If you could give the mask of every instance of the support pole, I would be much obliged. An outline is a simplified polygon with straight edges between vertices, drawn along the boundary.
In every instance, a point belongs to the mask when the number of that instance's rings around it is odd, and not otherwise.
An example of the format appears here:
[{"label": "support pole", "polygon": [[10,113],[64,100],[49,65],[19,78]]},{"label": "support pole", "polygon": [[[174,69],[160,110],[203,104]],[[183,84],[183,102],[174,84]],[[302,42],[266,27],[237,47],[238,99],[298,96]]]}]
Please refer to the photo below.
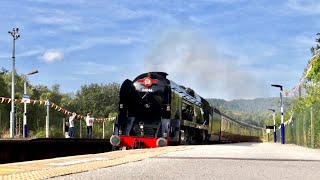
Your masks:
[{"label": "support pole", "polygon": [[62,126],[63,132],[63,136],[65,136],[65,118],[63,118],[63,122]]},{"label": "support pole", "polygon": [[283,104],[283,90],[281,86],[280,96],[281,102],[281,144],[285,144],[285,134],[284,119]]},{"label": "support pole", "polygon": [[[0,112],[0,131],[2,130],[1,127],[2,122],[2,118],[1,109]],[[2,132],[0,132],[0,139],[1,137]]]},{"label": "support pole", "polygon": [[103,120],[103,139],[105,139],[105,122]]},{"label": "support pole", "polygon": [[46,124],[46,138],[49,138],[49,109],[50,103],[48,99],[46,102],[47,109]]},{"label": "support pole", "polygon": [[13,30],[8,32],[8,33],[12,35],[13,39],[12,54],[12,81],[11,104],[10,121],[10,138],[14,138],[15,133],[14,128],[15,130],[15,115],[14,100],[15,88],[14,90],[15,82],[15,40],[19,38],[21,36],[18,33],[19,29],[17,28],[13,28]]},{"label": "support pole", "polygon": [[311,124],[310,123],[311,134],[311,148],[314,148],[314,136],[315,138],[314,133],[314,121],[313,114],[313,110],[312,106],[310,110],[310,114],[311,118],[310,116]]},{"label": "support pole", "polygon": [[275,111],[273,111],[273,119],[274,129],[274,133],[273,131],[274,135],[274,143],[278,142],[277,141],[277,134],[276,129],[275,116]]},{"label": "support pole", "polygon": [[80,118],[80,138],[82,138],[82,122],[81,124],[82,120]]},{"label": "support pole", "polygon": [[[26,102],[24,102],[24,107],[23,122],[23,138],[26,138],[28,136],[27,133],[27,111]],[[25,96],[27,94],[26,91],[26,80],[24,83],[24,92]]]}]

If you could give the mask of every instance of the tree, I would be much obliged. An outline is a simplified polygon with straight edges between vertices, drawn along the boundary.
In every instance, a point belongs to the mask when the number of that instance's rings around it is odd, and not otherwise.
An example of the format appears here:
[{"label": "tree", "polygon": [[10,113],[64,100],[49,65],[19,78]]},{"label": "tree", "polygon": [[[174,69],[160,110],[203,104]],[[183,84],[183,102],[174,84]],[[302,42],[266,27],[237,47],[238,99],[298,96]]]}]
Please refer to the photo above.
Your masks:
[{"label": "tree", "polygon": [[92,114],[92,116],[97,117],[108,117],[110,112],[111,113],[117,112],[118,102],[119,101],[118,96],[120,88],[120,85],[116,83],[112,83],[114,84],[102,85],[94,84],[86,85],[82,86],[80,91],[77,92],[75,101],[74,101],[76,109],[80,112],[78,113],[86,114],[89,110]]},{"label": "tree", "polygon": [[[320,46],[320,38],[316,38],[315,41],[317,43],[315,47],[311,47],[311,49],[310,49],[313,56],[315,55],[320,48],[319,44]],[[315,34],[319,36],[320,34],[320,33]]]}]

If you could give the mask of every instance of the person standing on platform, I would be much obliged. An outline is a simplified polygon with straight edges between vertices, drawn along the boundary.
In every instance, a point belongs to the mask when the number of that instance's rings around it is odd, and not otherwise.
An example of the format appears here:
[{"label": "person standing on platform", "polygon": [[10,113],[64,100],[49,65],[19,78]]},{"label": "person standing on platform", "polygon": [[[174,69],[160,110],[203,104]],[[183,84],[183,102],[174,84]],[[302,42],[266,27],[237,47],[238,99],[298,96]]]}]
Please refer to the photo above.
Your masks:
[{"label": "person standing on platform", "polygon": [[76,113],[72,113],[72,116],[69,117],[69,130],[70,138],[74,138],[74,133],[75,135],[74,128],[74,120],[76,116]]},{"label": "person standing on platform", "polygon": [[91,118],[90,116],[90,112],[88,112],[87,115],[86,119],[87,133],[87,138],[88,138],[92,139],[93,137],[92,130],[94,118]]}]

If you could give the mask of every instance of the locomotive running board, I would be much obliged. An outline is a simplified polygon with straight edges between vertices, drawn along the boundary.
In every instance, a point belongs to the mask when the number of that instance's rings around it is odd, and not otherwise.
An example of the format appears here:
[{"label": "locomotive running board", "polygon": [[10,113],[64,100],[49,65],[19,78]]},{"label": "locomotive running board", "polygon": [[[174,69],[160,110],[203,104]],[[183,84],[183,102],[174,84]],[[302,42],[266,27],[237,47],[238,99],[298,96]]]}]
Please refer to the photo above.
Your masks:
[{"label": "locomotive running board", "polygon": [[199,129],[208,130],[208,126],[200,124],[185,120],[181,120],[180,124],[181,126],[185,126]]}]

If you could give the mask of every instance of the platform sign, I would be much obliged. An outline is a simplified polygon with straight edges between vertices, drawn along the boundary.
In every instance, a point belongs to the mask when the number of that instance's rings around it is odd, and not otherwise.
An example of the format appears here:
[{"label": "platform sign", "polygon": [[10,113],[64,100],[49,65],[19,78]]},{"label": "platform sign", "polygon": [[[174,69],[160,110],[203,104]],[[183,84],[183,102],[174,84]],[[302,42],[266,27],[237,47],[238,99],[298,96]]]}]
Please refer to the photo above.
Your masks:
[{"label": "platform sign", "polygon": [[23,94],[22,102],[26,103],[30,103],[30,96],[26,94]]},{"label": "platform sign", "polygon": [[266,126],[266,129],[274,129],[274,126]]}]

